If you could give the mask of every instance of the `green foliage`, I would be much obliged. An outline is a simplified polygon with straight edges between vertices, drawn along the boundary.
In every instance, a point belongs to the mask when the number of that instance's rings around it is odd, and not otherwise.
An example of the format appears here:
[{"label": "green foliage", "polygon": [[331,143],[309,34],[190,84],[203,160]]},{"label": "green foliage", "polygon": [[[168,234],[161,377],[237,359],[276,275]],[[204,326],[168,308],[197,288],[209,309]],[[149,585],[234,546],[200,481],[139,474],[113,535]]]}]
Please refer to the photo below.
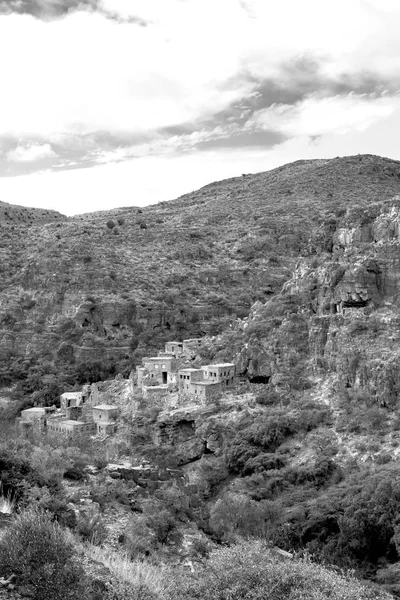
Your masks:
[{"label": "green foliage", "polygon": [[3,575],[8,576],[14,573],[19,584],[31,586],[34,591],[34,598],[38,600],[58,600],[84,598],[84,574],[76,559],[74,547],[58,524],[50,521],[49,517],[42,513],[29,510],[18,515],[4,533],[0,540],[0,569]]}]

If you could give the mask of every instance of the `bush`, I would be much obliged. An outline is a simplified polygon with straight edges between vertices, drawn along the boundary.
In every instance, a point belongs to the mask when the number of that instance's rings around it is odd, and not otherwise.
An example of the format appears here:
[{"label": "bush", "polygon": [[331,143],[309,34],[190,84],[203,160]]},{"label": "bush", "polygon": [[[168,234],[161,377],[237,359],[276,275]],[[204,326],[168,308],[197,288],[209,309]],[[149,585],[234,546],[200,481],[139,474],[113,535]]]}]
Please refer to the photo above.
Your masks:
[{"label": "bush", "polygon": [[112,229],[116,226],[115,222],[112,220],[108,220],[106,224],[107,226],[107,228]]},{"label": "bush", "polygon": [[367,588],[357,581],[343,576],[305,560],[284,561],[274,556],[261,542],[244,542],[229,548],[220,549],[213,552],[202,568],[193,575],[183,571],[171,579],[171,585],[168,595],[169,600],[189,600],[205,598],[209,600],[322,600],[326,598],[333,600],[390,600],[390,595],[373,588]]},{"label": "bush", "polygon": [[59,600],[84,598],[84,572],[77,562],[73,545],[67,538],[62,528],[44,513],[29,510],[18,515],[0,540],[0,571],[4,577],[16,574],[18,584],[31,586],[36,600]]},{"label": "bush", "polygon": [[266,537],[279,520],[281,515],[278,507],[275,503],[268,501],[257,502],[241,494],[227,493],[220,499],[215,504],[211,510],[210,517],[210,524],[212,529],[218,538],[222,539],[237,534],[243,537]]},{"label": "bush", "polygon": [[95,545],[99,545],[106,539],[107,533],[103,520],[99,514],[90,512],[87,514],[80,514],[77,520],[76,530],[82,539]]},{"label": "bush", "polygon": [[177,522],[170,512],[155,502],[150,500],[144,506],[145,521],[147,526],[153,533],[157,542],[164,545],[173,542],[178,542],[180,538]]},{"label": "bush", "polygon": [[151,531],[145,522],[145,518],[142,516],[132,518],[132,519],[127,528],[123,540],[122,540],[128,554],[131,559],[139,558],[144,556],[148,556],[155,549],[154,538]]}]

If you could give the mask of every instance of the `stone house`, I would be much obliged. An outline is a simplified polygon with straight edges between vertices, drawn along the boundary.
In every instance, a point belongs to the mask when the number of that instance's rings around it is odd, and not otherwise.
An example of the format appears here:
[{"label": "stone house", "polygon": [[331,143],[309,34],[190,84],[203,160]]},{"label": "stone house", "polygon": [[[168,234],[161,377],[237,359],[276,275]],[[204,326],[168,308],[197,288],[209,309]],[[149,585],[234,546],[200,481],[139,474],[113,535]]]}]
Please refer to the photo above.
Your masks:
[{"label": "stone house", "polygon": [[74,407],[82,405],[83,401],[83,396],[82,391],[78,391],[74,392],[66,392],[60,395],[60,405],[61,409],[65,412],[68,407]]},{"label": "stone house", "polygon": [[178,380],[179,392],[184,394],[189,392],[190,386],[193,382],[197,381],[201,381],[203,378],[203,373],[202,369],[186,368],[178,371]]},{"label": "stone house", "polygon": [[79,420],[79,419],[82,415],[83,410],[83,406],[68,406],[65,411],[66,418],[70,420]]},{"label": "stone house", "polygon": [[55,412],[56,408],[54,407],[35,407],[27,409],[21,411],[21,417],[17,419],[17,423],[20,428],[33,428],[40,431],[43,430],[46,425],[48,418]]},{"label": "stone house", "polygon": [[144,374],[148,374],[152,383],[162,385],[166,385],[169,383],[174,383],[176,380],[176,374],[182,362],[180,359],[170,355],[165,355],[161,356],[153,357],[143,359],[143,367],[145,371],[142,374],[142,381]]},{"label": "stone house", "polygon": [[227,386],[233,385],[234,381],[235,373],[235,365],[232,363],[222,363],[218,364],[214,364],[202,366],[202,370],[204,375],[204,380],[216,383],[220,383]]},{"label": "stone house", "polygon": [[95,423],[69,419],[64,417],[53,417],[47,421],[47,430],[52,433],[60,433],[72,437],[76,437],[80,435],[88,435],[94,432],[96,428]]},{"label": "stone house", "polygon": [[97,430],[97,433],[101,435],[107,434],[114,433],[116,429],[116,421],[118,417],[119,411],[118,407],[111,405],[104,404],[93,407],[92,416],[94,422]]},{"label": "stone house", "polygon": [[165,354],[175,356],[173,357],[178,357],[182,355],[183,353],[183,342],[174,341],[170,341],[165,343]]},{"label": "stone house", "polygon": [[204,380],[202,381],[196,381],[190,384],[189,392],[190,398],[203,403],[206,403],[210,401],[216,400],[221,397],[222,393],[222,384]]}]

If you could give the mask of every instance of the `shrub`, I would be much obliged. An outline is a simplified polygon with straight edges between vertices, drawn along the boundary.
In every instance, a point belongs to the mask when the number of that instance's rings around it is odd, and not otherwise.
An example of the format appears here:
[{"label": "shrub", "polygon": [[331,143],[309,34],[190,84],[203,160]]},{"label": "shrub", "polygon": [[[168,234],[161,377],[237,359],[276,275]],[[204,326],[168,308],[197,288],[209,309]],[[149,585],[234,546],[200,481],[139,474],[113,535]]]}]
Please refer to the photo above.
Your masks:
[{"label": "shrub", "polygon": [[29,510],[18,515],[0,539],[0,570],[3,576],[9,576],[14,573],[17,577],[17,582],[22,585],[31,586],[36,600],[59,600],[84,598],[84,572],[77,562],[73,545],[67,538],[62,528],[56,523],[51,521],[45,513]]},{"label": "shrub", "polygon": [[171,580],[171,585],[168,595],[169,600],[190,600],[204,598],[208,600],[288,600],[322,600],[326,598],[333,600],[389,600],[390,596],[376,589],[366,587],[354,579],[342,576],[334,572],[305,560],[290,560],[284,561],[274,556],[261,542],[244,542],[229,548],[219,549],[213,552],[197,573],[178,572]]},{"label": "shrub", "polygon": [[265,537],[277,523],[280,517],[280,511],[278,507],[275,503],[268,501],[256,502],[242,494],[227,493],[220,499],[215,504],[211,510],[210,517],[210,526],[219,539],[228,538],[234,534],[238,534],[244,537]]},{"label": "shrub", "polygon": [[126,534],[124,536],[123,543],[127,552],[131,559],[142,557],[150,554],[155,549],[154,538],[151,531],[145,522],[145,518],[141,515],[131,520],[126,530]]},{"label": "shrub", "polygon": [[108,220],[106,224],[107,226],[107,228],[112,229],[116,226],[115,222],[112,220]]},{"label": "shrub", "polygon": [[147,526],[153,533],[157,542],[164,545],[173,542],[178,542],[180,538],[178,527],[178,523],[169,511],[162,507],[158,503],[151,501],[147,501],[144,506],[145,521]]},{"label": "shrub", "polygon": [[82,539],[90,542],[95,545],[99,545],[107,538],[107,532],[103,520],[100,515],[94,512],[90,512],[87,514],[80,514],[77,520],[76,530]]}]

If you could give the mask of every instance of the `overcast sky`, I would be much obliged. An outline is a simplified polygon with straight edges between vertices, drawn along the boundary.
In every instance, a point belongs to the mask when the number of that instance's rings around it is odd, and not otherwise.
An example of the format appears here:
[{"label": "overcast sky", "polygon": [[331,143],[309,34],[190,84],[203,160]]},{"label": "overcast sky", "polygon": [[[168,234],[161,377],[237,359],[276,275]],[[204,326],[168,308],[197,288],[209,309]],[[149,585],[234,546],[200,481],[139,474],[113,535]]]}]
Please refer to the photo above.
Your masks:
[{"label": "overcast sky", "polygon": [[171,199],[215,180],[268,169],[302,158],[316,158],[363,153],[378,154],[400,159],[400,0],[0,0],[0,201],[54,209],[70,214],[130,205],[136,206]]}]

